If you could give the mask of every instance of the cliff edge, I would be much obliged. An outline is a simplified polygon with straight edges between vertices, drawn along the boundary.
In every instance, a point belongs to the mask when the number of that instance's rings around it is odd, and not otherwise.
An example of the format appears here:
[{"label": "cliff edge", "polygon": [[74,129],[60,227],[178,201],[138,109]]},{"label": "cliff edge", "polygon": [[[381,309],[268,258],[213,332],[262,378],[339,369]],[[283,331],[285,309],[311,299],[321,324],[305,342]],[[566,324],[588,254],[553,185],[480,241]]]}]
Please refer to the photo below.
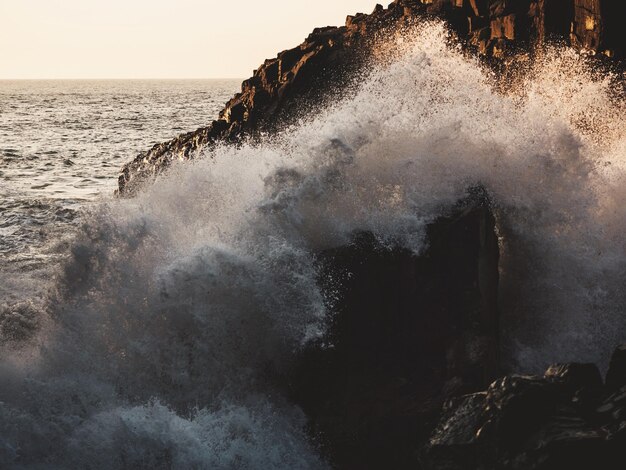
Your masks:
[{"label": "cliff edge", "polygon": [[520,51],[529,52],[547,41],[555,40],[620,64],[626,55],[626,42],[620,26],[625,7],[622,2],[610,0],[396,0],[384,8],[379,4],[370,15],[360,13],[347,17],[345,26],[316,28],[300,46],[280,52],[275,58],[266,60],[242,86],[240,91],[227,103],[217,119],[207,126],[155,146],[124,166],[119,177],[119,194],[130,195],[145,181],[154,178],[174,161],[194,158],[201,150],[219,141],[235,141],[243,136],[252,136],[259,131],[271,131],[297,112],[318,101],[332,90],[337,91],[350,81],[351,74],[369,59],[377,37],[400,26],[431,18],[443,18],[465,46],[499,68]]}]

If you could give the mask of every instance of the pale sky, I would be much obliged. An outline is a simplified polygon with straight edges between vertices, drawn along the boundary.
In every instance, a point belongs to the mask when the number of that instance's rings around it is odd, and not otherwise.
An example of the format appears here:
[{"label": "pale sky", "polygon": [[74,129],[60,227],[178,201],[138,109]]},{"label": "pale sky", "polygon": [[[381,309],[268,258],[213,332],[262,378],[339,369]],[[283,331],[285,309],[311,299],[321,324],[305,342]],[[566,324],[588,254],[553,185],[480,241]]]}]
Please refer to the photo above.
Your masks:
[{"label": "pale sky", "polygon": [[35,78],[246,78],[266,58],[274,57],[278,51],[297,46],[315,26],[343,25],[346,15],[358,12],[371,13],[377,0],[36,0],[0,0],[0,79]]}]

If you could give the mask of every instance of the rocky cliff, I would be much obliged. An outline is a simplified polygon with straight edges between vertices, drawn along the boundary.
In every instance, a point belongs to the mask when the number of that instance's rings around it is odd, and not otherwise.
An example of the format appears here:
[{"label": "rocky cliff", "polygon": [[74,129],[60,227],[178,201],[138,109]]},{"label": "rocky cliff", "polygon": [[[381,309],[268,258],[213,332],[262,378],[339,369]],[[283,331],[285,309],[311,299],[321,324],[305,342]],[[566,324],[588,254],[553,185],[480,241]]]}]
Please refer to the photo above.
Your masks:
[{"label": "rocky cliff", "polygon": [[288,381],[292,400],[303,409],[309,420],[309,431],[335,469],[513,470],[619,470],[626,464],[626,345],[616,348],[604,380],[596,364],[554,364],[541,376],[512,375],[501,377],[498,295],[499,255],[496,221],[483,190],[475,190],[427,228],[428,249],[420,257],[401,249],[388,250],[367,233],[356,234],[352,243],[320,254],[320,283],[344,278],[327,336],[318,344],[311,344],[302,353]]},{"label": "rocky cliff", "polygon": [[303,352],[296,372],[291,381],[292,398],[307,413],[313,435],[318,436],[328,457],[337,468],[359,469],[416,468],[418,451],[427,440],[437,421],[442,404],[446,398],[483,390],[501,373],[498,357],[499,345],[499,318],[497,306],[499,250],[494,218],[482,191],[475,191],[428,227],[429,249],[420,257],[402,249],[389,250],[368,233],[357,234],[352,244],[321,253],[320,283],[323,287],[326,280],[344,279],[327,337],[322,342],[331,346],[312,344]]},{"label": "rocky cliff", "polygon": [[[370,233],[357,233],[349,245],[318,253],[321,287],[327,279],[340,280],[341,292],[336,293],[327,337],[303,350],[286,380],[291,399],[307,414],[311,435],[334,467],[347,469],[418,468],[438,470],[487,469],[619,469],[626,463],[626,347],[617,348],[605,380],[593,364],[556,364],[542,376],[501,376],[498,299],[499,249],[495,215],[485,191],[476,188],[427,228],[427,250],[419,257],[407,250],[383,248]],[[143,181],[163,171],[175,159],[190,159],[207,146],[275,129],[299,111],[348,83],[352,74],[370,58],[377,35],[428,17],[444,18],[465,46],[502,71],[517,53],[532,53],[536,44],[554,39],[619,65],[626,53],[623,37],[619,35],[620,2],[592,0],[397,0],[385,8],[378,5],[372,14],[348,16],[345,26],[316,29],[301,46],[282,52],[259,67],[211,125],[156,146],[126,166],[120,178],[120,193],[129,194]]]},{"label": "rocky cliff", "polygon": [[385,8],[378,4],[371,14],[358,14],[347,17],[345,26],[316,28],[300,46],[280,52],[276,58],[266,60],[242,86],[241,92],[235,95],[210,125],[155,146],[125,166],[119,178],[119,194],[130,194],[142,181],[149,180],[169,166],[172,161],[192,158],[202,149],[219,141],[233,141],[243,136],[275,128],[299,111],[349,82],[353,72],[370,58],[377,35],[422,19],[435,17],[444,19],[466,47],[499,66],[520,51],[532,51],[537,44],[552,40],[564,42],[586,52],[620,62],[626,54],[626,42],[620,28],[625,9],[623,2],[611,0],[396,0]]},{"label": "rocky cliff", "polygon": [[444,405],[441,420],[426,446],[422,450],[421,461],[423,468],[437,470],[490,469],[533,470],[584,470],[595,468],[606,470],[621,470],[626,464],[626,344],[615,350],[605,381],[594,364],[556,364],[548,368],[543,376],[508,376],[493,382],[486,391],[451,399]]}]

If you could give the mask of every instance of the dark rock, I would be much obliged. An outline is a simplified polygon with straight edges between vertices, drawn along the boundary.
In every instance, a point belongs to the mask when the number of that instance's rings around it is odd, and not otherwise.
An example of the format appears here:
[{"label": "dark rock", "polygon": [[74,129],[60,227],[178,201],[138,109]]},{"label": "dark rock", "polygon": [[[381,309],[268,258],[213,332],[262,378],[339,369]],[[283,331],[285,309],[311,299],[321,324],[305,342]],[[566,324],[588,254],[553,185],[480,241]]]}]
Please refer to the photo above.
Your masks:
[{"label": "dark rock", "polygon": [[485,408],[488,413],[488,418],[479,431],[479,436],[485,439],[492,440],[494,444],[506,447],[515,447],[528,435],[538,430],[548,417],[554,414],[557,408],[557,387],[553,384],[538,377],[524,376],[507,376],[491,384],[487,391]]},{"label": "dark rock", "polygon": [[[422,453],[422,461],[426,469],[497,469],[526,470],[579,469],[600,468],[610,470],[623,468],[626,458],[625,437],[626,421],[626,388],[607,397],[608,387],[603,386],[596,367],[588,364],[561,364],[549,368],[544,377],[509,376],[494,382],[486,392],[450,400],[444,408],[440,422]],[[579,401],[581,390],[596,391],[587,395],[588,406],[581,408]]]},{"label": "dark rock", "polygon": [[504,38],[511,40],[516,40],[516,14],[508,14],[510,15],[496,17],[491,20],[491,39],[495,39]]},{"label": "dark rock", "polygon": [[618,347],[613,353],[606,376],[606,385],[611,389],[617,389],[626,386],[626,344]]},{"label": "dark rock", "polygon": [[594,364],[569,363],[571,364],[559,364],[551,365],[545,373],[545,377],[555,379],[563,383],[573,391],[588,387],[601,387],[603,383],[599,368]]},{"label": "dark rock", "polygon": [[624,54],[624,40],[618,37],[618,18],[624,18],[626,8],[623,2],[617,2],[609,0],[574,0],[574,16],[571,29],[571,43],[578,47],[595,52],[602,52],[609,56]]},{"label": "dark rock", "polygon": [[541,0],[535,4],[535,14],[537,21],[538,38],[542,41],[554,38],[566,38],[570,35],[572,23],[574,18],[574,2],[571,0]]},{"label": "dark rock", "polygon": [[302,355],[299,368],[292,382],[293,398],[305,411],[311,422],[312,432],[322,440],[333,462],[340,468],[412,468],[416,463],[416,440],[426,440],[434,425],[441,405],[447,396],[483,390],[499,373],[498,352],[498,317],[496,301],[498,277],[498,248],[494,219],[482,194],[477,192],[430,226],[427,231],[428,248],[421,257],[401,249],[387,249],[368,233],[357,234],[350,246],[327,251],[319,256],[322,269],[321,282],[331,293],[337,289],[336,280],[341,279],[341,290],[333,301],[334,316],[325,343],[333,346],[313,345]]},{"label": "dark rock", "polygon": [[486,391],[447,400],[443,407],[441,417],[441,424],[434,432],[428,443],[428,454],[426,459],[427,465],[437,465],[433,468],[461,470],[477,468],[478,463],[477,444],[477,435],[483,423],[482,417],[486,401]]},{"label": "dark rock", "polygon": [[474,17],[483,17],[487,15],[489,11],[489,0],[469,0],[469,5],[471,6]]},{"label": "dark rock", "polygon": [[119,194],[131,194],[145,180],[149,180],[168,167],[173,160],[194,158],[201,150],[219,141],[235,141],[244,135],[249,136],[279,128],[297,113],[319,102],[330,92],[336,93],[346,85],[355,71],[367,64],[377,38],[399,26],[408,24],[425,17],[436,16],[444,19],[466,47],[484,56],[499,70],[514,53],[532,51],[537,44],[547,40],[558,39],[591,53],[619,59],[626,55],[626,43],[620,18],[624,18],[624,2],[608,0],[396,0],[385,9],[378,4],[370,16],[362,13],[347,17],[345,27],[316,28],[300,46],[279,53],[276,58],[267,60],[256,70],[251,78],[243,82],[241,92],[230,100],[220,114],[220,120],[210,125],[155,146],[125,166],[119,178]]}]

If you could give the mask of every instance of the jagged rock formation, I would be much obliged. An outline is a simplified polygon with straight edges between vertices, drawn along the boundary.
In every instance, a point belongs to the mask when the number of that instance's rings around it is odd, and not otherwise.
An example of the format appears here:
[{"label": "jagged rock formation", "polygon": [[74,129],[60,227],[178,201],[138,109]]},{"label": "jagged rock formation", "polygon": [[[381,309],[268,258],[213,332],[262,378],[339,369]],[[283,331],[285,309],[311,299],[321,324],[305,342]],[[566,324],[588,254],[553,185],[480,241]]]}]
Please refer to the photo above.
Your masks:
[{"label": "jagged rock formation", "polygon": [[514,375],[501,378],[499,320],[497,304],[499,251],[495,220],[486,197],[480,189],[427,228],[428,250],[419,257],[404,250],[383,248],[369,233],[358,234],[351,245],[322,253],[320,281],[342,279],[342,290],[333,298],[334,317],[323,344],[313,345],[303,352],[289,383],[293,400],[302,407],[310,421],[310,431],[335,468],[352,469],[496,470],[622,469],[626,463],[626,344],[616,349],[604,382],[595,364],[554,364],[541,377]]},{"label": "jagged rock formation", "polygon": [[620,25],[624,10],[623,2],[612,0],[396,0],[385,9],[379,4],[371,15],[359,14],[347,17],[345,26],[316,28],[300,46],[279,53],[276,58],[266,60],[242,86],[242,90],[228,102],[218,118],[209,125],[153,147],[125,166],[119,178],[119,194],[130,194],[144,180],[152,178],[169,166],[173,160],[193,158],[200,150],[218,141],[232,141],[260,130],[272,129],[327,94],[330,89],[339,89],[348,82],[352,72],[368,60],[370,48],[377,34],[385,30],[433,16],[445,19],[467,46],[488,58],[501,61],[521,50],[532,50],[532,45],[556,38],[590,53],[620,59],[626,55],[626,43]]},{"label": "jagged rock formation", "polygon": [[[353,244],[319,254],[321,278],[342,279],[342,291],[337,296],[327,345],[312,345],[303,352],[287,386],[310,420],[311,432],[335,467],[349,469],[408,468],[444,470],[624,468],[626,457],[626,345],[616,350],[604,383],[596,366],[587,364],[554,365],[541,377],[512,376],[495,380],[501,373],[497,297],[499,256],[494,217],[486,197],[479,189],[428,228],[429,249],[419,258],[404,250],[386,250],[367,234],[356,234]],[[303,44],[263,63],[211,125],[156,146],[126,166],[120,178],[120,193],[131,193],[137,184],[167,168],[173,159],[191,159],[200,149],[222,140],[233,141],[277,126],[308,103],[314,103],[333,86],[346,83],[351,73],[366,61],[374,36],[384,30],[428,16],[444,17],[467,46],[500,65],[518,51],[531,51],[534,44],[555,38],[605,58],[624,58],[626,48],[618,30],[620,2],[589,0],[396,0],[386,9],[378,5],[372,14],[349,16],[344,27],[316,29]]]},{"label": "jagged rock formation", "polygon": [[507,376],[492,383],[486,391],[452,399],[445,405],[440,423],[423,452],[422,459],[423,468],[435,470],[495,469],[526,470],[584,470],[595,468],[606,470],[624,469],[626,464],[626,344],[615,351],[604,385],[599,371],[594,364],[558,364],[550,367],[543,377],[519,376]]},{"label": "jagged rock formation", "polygon": [[[448,397],[482,390],[500,374],[498,355],[499,348],[497,298],[499,249],[494,220],[487,200],[479,190],[427,228],[429,248],[421,257],[404,250],[383,248],[369,233],[358,234],[351,245],[322,253],[320,282],[323,286],[326,279],[343,279],[341,291],[333,303],[334,316],[325,342],[333,346],[312,345],[303,353],[290,385],[294,401],[302,407],[310,421],[311,429],[336,467],[354,469],[415,468],[419,443],[426,441],[436,423],[442,403]],[[329,288],[334,289],[337,285],[331,281]]]}]

